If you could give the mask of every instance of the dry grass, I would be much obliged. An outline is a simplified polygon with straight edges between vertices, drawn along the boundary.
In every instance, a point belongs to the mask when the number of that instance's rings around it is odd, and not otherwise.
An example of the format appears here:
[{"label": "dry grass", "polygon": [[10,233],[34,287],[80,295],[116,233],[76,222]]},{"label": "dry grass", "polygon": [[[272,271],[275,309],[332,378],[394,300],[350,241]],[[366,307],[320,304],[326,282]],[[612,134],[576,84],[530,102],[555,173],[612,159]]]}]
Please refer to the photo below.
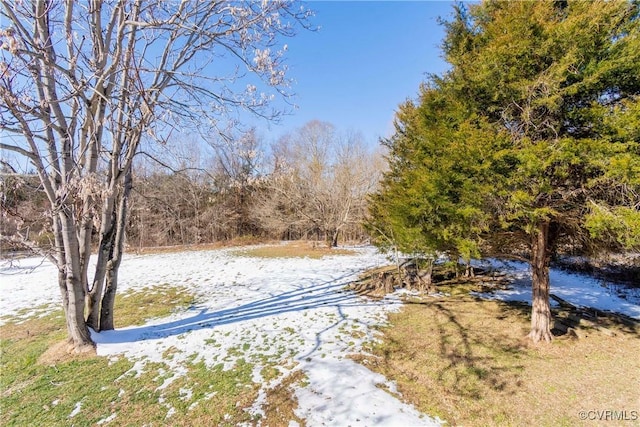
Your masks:
[{"label": "dry grass", "polygon": [[349,255],[354,254],[354,251],[344,249],[330,248],[323,244],[317,242],[301,241],[288,242],[277,244],[272,244],[248,249],[238,250],[235,254],[241,256],[245,256],[265,258],[304,258],[319,259],[325,256],[344,255]]},{"label": "dry grass", "polygon": [[[551,344],[534,347],[523,339],[529,328],[529,307],[492,301],[478,301],[462,293],[452,293],[451,297],[431,298],[423,302],[409,304],[402,312],[391,316],[391,327],[385,328],[383,341],[372,348],[373,356],[360,357],[361,362],[397,382],[402,395],[424,412],[442,417],[452,425],[479,426],[558,426],[597,425],[599,421],[580,419],[580,411],[627,411],[626,418],[633,418],[640,408],[640,331],[622,325],[606,324],[617,335],[610,337],[595,329],[581,330],[582,340],[560,335]],[[615,420],[606,425],[618,425]],[[627,421],[625,425],[633,425],[634,421]]]},{"label": "dry grass", "polygon": [[39,356],[37,363],[43,365],[50,366],[54,366],[58,364],[72,362],[74,361],[90,359],[97,356],[96,355],[95,347],[91,350],[80,353],[75,353],[69,350],[69,344],[67,340],[63,340],[55,343],[48,347],[46,351]]},{"label": "dry grass", "polygon": [[[324,242],[310,241],[290,241],[286,242],[274,241],[248,237],[225,241],[195,245],[182,245],[158,247],[130,248],[127,251],[138,254],[147,254],[174,253],[188,251],[198,251],[237,247],[239,249],[233,253],[238,256],[246,256],[266,258],[304,258],[319,259],[325,256],[342,255],[350,255],[355,252],[347,249],[328,248]],[[260,244],[265,246],[260,247],[245,249],[243,247]]]},{"label": "dry grass", "polygon": [[236,247],[259,244],[262,243],[275,243],[270,241],[265,242],[264,239],[261,239],[253,237],[244,237],[235,239],[208,243],[189,245],[156,246],[150,247],[135,247],[131,246],[127,248],[127,252],[139,254],[148,254],[175,253],[189,251],[199,251],[212,250],[230,247]]},{"label": "dry grass", "polygon": [[290,425],[292,420],[296,422],[300,425],[305,425],[305,422],[294,413],[298,406],[298,402],[294,392],[294,386],[299,386],[300,382],[305,380],[305,375],[299,370],[294,372],[267,393],[267,401],[265,407],[265,416],[261,421],[261,425],[266,426],[279,426]]}]

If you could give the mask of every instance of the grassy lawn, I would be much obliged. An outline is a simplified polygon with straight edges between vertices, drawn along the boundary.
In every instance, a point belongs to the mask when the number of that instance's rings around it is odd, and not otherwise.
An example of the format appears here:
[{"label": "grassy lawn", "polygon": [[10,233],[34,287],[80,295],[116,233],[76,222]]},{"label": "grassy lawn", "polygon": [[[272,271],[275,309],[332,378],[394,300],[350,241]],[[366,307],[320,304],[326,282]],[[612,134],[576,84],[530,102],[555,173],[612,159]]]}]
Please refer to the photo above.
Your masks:
[{"label": "grassy lawn", "polygon": [[[187,373],[165,388],[159,387],[174,373],[163,363],[148,363],[141,375],[134,367],[134,362],[123,358],[111,358],[99,357],[94,354],[70,356],[66,354],[64,321],[61,310],[48,315],[10,322],[0,327],[0,426],[28,426],[94,425],[101,421],[116,425],[145,425],[149,426],[172,425],[233,425],[256,422],[246,410],[257,398],[260,385],[252,381],[253,365],[241,358],[232,369],[224,371],[222,364],[209,368],[199,361],[188,364]],[[118,327],[145,323],[145,319],[165,316],[176,310],[183,309],[193,303],[193,297],[185,289],[164,285],[119,295],[116,303]],[[266,413],[265,421],[291,414],[296,405],[289,388],[282,386],[270,398],[288,402],[281,412]],[[272,370],[277,373],[277,367],[267,367]]]},{"label": "grassy lawn", "polygon": [[[189,362],[184,367],[187,373],[164,387],[163,383],[174,374],[166,363],[146,363],[143,373],[139,373],[134,359],[98,357],[94,354],[70,355],[66,353],[66,333],[61,309],[51,310],[50,305],[25,310],[16,316],[2,316],[4,325],[0,326],[0,426],[24,426],[95,425],[100,422],[112,425],[217,425],[255,424],[257,416],[246,411],[258,398],[261,385],[252,381],[256,361],[262,366],[262,377],[268,381],[281,375],[279,368],[268,356],[258,361],[243,356],[242,349],[238,349],[238,358],[233,369],[224,370],[222,363],[212,367],[200,362]],[[177,310],[185,310],[195,302],[195,297],[185,288],[165,284],[118,294],[116,298],[115,328],[144,324],[148,319],[165,317]],[[306,380],[301,372],[295,372],[268,391],[262,423],[266,425],[287,425],[291,419],[305,424],[293,414],[298,405],[291,387]],[[295,242],[287,244],[275,244],[237,252],[241,256],[320,258],[324,256],[351,253],[350,251],[332,249],[306,242]],[[172,356],[169,349],[163,358],[168,361]],[[220,351],[212,340],[211,351]],[[169,253],[178,248],[165,248]]]},{"label": "grassy lawn", "polygon": [[[630,419],[640,411],[640,328],[602,320],[607,332],[582,326],[578,338],[559,336],[549,345],[532,346],[524,339],[529,327],[529,306],[478,300],[468,295],[470,285],[439,286],[448,295],[409,300],[400,313],[391,314],[389,326],[382,328],[382,340],[370,345],[366,354],[352,356],[355,360],[395,381],[403,398],[427,414],[441,417],[451,425],[478,426],[551,426],[638,425],[638,420],[615,420],[593,419],[605,415],[605,411],[617,411]],[[137,371],[135,360],[86,354],[70,356],[64,350],[65,338],[64,321],[60,310],[43,316],[44,308],[25,320],[24,313],[0,326],[0,426],[26,426],[95,425],[100,422],[116,425],[221,425],[255,424],[259,416],[263,425],[288,425],[290,420],[305,424],[294,415],[297,404],[291,387],[305,385],[304,374],[297,370],[266,392],[263,416],[250,415],[246,410],[258,399],[261,385],[252,381],[256,363],[260,363],[262,379],[269,382],[294,366],[278,366],[276,357],[258,361],[240,348],[234,350],[239,356],[233,368],[225,371],[222,364],[210,366],[189,357],[184,365],[186,373],[165,387],[165,381],[173,376],[172,368],[163,362],[148,363],[142,372]],[[166,284],[117,295],[116,327],[140,325],[150,318],[160,318],[193,305],[195,298],[187,289]],[[265,256],[321,250],[335,252],[325,248],[276,245],[257,249],[267,250]],[[165,363],[172,359],[173,346],[163,354]],[[212,339],[210,351],[220,351]],[[589,419],[581,420],[581,411],[585,411]]]},{"label": "grassy lawn", "polygon": [[[399,313],[391,315],[390,326],[383,329],[384,339],[370,349],[372,355],[355,357],[363,364],[395,381],[403,397],[425,413],[439,416],[452,425],[477,426],[523,426],[638,425],[640,420],[631,420],[640,408],[640,329],[609,323],[605,326],[616,335],[609,336],[596,329],[581,330],[582,339],[559,336],[549,345],[531,346],[523,338],[528,331],[530,307],[493,301],[480,301],[454,289],[440,289],[451,292],[450,296],[426,299],[410,303]],[[581,411],[608,411],[626,411],[627,421],[593,421],[599,413],[589,412],[586,420],[581,420]]]}]

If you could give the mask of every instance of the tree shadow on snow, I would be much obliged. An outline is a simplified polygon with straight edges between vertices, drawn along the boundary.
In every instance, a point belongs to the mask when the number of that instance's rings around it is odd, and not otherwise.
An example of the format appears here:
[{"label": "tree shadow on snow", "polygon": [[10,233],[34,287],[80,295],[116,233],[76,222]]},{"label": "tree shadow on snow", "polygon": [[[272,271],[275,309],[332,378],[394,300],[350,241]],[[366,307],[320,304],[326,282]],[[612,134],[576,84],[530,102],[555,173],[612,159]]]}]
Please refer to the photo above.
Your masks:
[{"label": "tree shadow on snow", "polygon": [[174,336],[201,329],[212,329],[219,326],[275,316],[286,313],[306,311],[321,308],[334,308],[338,317],[336,321],[316,334],[316,348],[320,346],[320,336],[348,318],[342,309],[346,307],[373,306],[396,304],[401,302],[391,300],[375,301],[361,297],[354,292],[345,288],[347,284],[345,280],[350,274],[322,283],[298,288],[225,309],[212,311],[208,308],[191,308],[190,311],[197,310],[197,313],[189,317],[164,323],[101,332],[93,335],[94,341],[99,344],[136,342],[152,339],[158,339]]}]

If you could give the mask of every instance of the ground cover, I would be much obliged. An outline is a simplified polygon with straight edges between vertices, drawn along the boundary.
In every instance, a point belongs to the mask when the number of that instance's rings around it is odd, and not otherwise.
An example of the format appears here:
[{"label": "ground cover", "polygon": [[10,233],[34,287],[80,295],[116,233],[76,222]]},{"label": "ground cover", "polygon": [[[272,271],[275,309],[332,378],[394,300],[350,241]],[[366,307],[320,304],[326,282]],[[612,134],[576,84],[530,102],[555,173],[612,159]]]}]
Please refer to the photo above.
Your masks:
[{"label": "ground cover", "polygon": [[355,251],[347,249],[327,247],[324,243],[301,241],[299,242],[290,242],[278,244],[263,245],[239,250],[232,252],[236,255],[241,256],[265,258],[302,258],[319,259],[326,256],[343,255],[354,255]]},{"label": "ground cover", "polygon": [[[526,273],[511,265],[512,286],[492,293],[478,292],[479,283],[439,286],[430,296],[401,291],[373,301],[346,289],[366,269],[380,267],[389,261],[371,248],[351,248],[345,253],[324,248],[322,257],[305,256],[305,251],[316,253],[313,246],[281,251],[280,244],[238,248],[129,255],[122,265],[120,294],[116,306],[116,330],[92,334],[97,343],[96,355],[69,358],[64,351],[64,328],[58,307],[54,268],[35,259],[6,261],[1,265],[0,332],[2,353],[0,357],[0,425],[19,425],[35,422],[39,425],[375,425],[439,425],[438,416],[453,425],[594,425],[608,417],[637,415],[640,366],[637,328],[608,319],[597,327],[581,324],[577,334],[559,336],[550,346],[532,347],[522,340],[528,328],[529,307],[524,303],[495,299],[525,299]],[[579,276],[552,273],[552,291],[577,304],[589,303],[638,317],[638,302]],[[634,425],[633,421],[615,420],[609,425]],[[555,312],[566,317],[561,306],[554,305]]]},{"label": "ground cover", "polygon": [[[257,387],[251,381],[251,366],[241,363],[232,371],[224,371],[220,365],[209,369],[201,363],[190,364],[185,374],[180,380],[162,387],[166,379],[173,375],[165,363],[159,362],[149,365],[144,372],[134,370],[136,362],[125,358],[97,357],[91,354],[70,356],[65,350],[64,322],[61,310],[56,309],[44,316],[38,315],[6,322],[0,327],[1,347],[0,365],[2,374],[0,378],[0,424],[6,426],[37,425],[41,426],[113,424],[118,425],[164,425],[170,407],[173,425],[190,425],[194,422],[234,425],[243,421],[251,421],[251,415],[236,406],[237,402],[251,403],[257,396]],[[164,284],[141,292],[132,290],[118,296],[119,324],[125,326],[142,324],[150,318],[167,316],[173,312],[183,310],[193,303],[194,299],[185,289]],[[186,396],[199,396],[207,403],[191,409]],[[167,350],[162,357],[171,358],[171,350]]]},{"label": "ground cover", "polygon": [[[388,262],[371,248],[351,248],[350,252],[327,252],[321,258],[252,256],[252,247],[239,256],[236,249],[133,254],[125,258],[120,273],[120,291],[124,294],[116,306],[116,330],[93,333],[97,356],[79,360],[55,360],[53,365],[42,364],[41,356],[64,338],[63,324],[53,322],[58,300],[54,268],[31,258],[4,264],[2,274],[3,297],[0,302],[3,339],[14,326],[25,325],[39,337],[39,348],[31,350],[29,370],[11,361],[23,359],[29,351],[20,347],[24,333],[18,342],[4,341],[3,369],[14,371],[2,386],[2,425],[22,425],[30,416],[41,425],[87,424],[116,425],[288,425],[290,421],[302,425],[438,425],[435,421],[401,401],[388,380],[353,361],[348,355],[359,352],[364,342],[375,339],[376,331],[371,327],[385,323],[387,312],[399,309],[399,300],[370,301],[344,289],[362,270]],[[182,308],[139,322],[140,307],[177,305]],[[52,327],[40,336],[37,321],[44,321]],[[125,325],[122,320],[131,315],[133,324]],[[28,309],[37,301],[41,308],[36,311]],[[131,313],[127,314],[122,306],[131,303]],[[58,372],[69,372],[69,377],[60,377]]]},{"label": "ground cover", "polygon": [[[478,426],[557,426],[602,425],[608,415],[612,425],[635,425],[639,422],[640,346],[640,330],[621,324],[607,323],[608,331],[615,331],[614,337],[592,328],[585,327],[581,338],[568,335],[559,336],[549,345],[532,346],[523,339],[529,327],[529,306],[519,303],[481,300],[464,294],[451,294],[423,301],[411,301],[400,313],[390,314],[390,325],[384,328],[384,339],[370,348],[371,355],[358,357],[360,362],[397,382],[399,390],[405,398],[423,412],[439,416],[453,425]],[[616,418],[604,411],[617,411]]]}]

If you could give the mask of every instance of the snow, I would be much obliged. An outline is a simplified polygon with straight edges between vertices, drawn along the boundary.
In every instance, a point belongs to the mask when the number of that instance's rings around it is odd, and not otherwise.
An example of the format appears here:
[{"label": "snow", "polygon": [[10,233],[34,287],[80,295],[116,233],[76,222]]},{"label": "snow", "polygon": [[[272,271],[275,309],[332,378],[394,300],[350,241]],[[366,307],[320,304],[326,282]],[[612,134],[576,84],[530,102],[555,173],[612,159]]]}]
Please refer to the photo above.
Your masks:
[{"label": "snow", "polygon": [[[361,351],[364,343],[376,339],[375,326],[384,324],[388,313],[400,309],[401,303],[397,295],[378,301],[362,298],[344,288],[364,270],[388,263],[387,259],[372,248],[354,248],[355,254],[311,259],[305,258],[271,259],[240,256],[233,250],[195,251],[166,254],[125,256],[119,274],[119,292],[166,284],[186,287],[196,295],[197,305],[164,319],[153,319],[145,325],[92,334],[99,355],[110,357],[124,356],[136,361],[132,370],[124,375],[136,375],[143,372],[148,362],[163,362],[170,372],[161,372],[160,391],[187,372],[188,363],[203,362],[210,367],[220,364],[230,370],[240,357],[254,365],[253,380],[263,386],[258,399],[248,411],[262,414],[267,389],[275,386],[296,370],[301,370],[307,379],[294,390],[299,403],[296,414],[310,425],[425,426],[442,425],[441,421],[423,414],[401,400],[392,382],[349,359],[348,355]],[[0,269],[1,289],[0,312],[4,315],[26,315],[25,308],[46,304],[45,310],[60,303],[54,266],[33,259],[3,263]],[[267,383],[260,373],[266,363],[276,364],[281,374]],[[192,398],[190,390],[183,389],[180,396],[187,401]],[[167,417],[171,417],[176,409],[167,406]]]},{"label": "snow", "polygon": [[[144,325],[92,334],[99,354],[110,358],[127,357],[135,362],[133,368],[123,375],[140,375],[149,362],[163,362],[169,371],[159,373],[159,392],[188,372],[188,364],[201,361],[209,367],[221,364],[231,370],[240,357],[254,365],[253,380],[262,386],[257,400],[247,410],[255,414],[263,413],[266,392],[299,369],[305,376],[304,384],[296,384],[295,393],[299,403],[295,414],[311,425],[422,426],[442,425],[442,421],[419,412],[414,407],[403,402],[393,382],[353,361],[348,356],[362,351],[363,344],[376,339],[375,326],[384,324],[389,313],[401,307],[400,291],[379,301],[362,298],[345,289],[345,285],[356,278],[362,270],[388,263],[387,259],[371,247],[353,248],[356,254],[327,257],[318,260],[303,258],[271,259],[240,256],[232,249],[145,255],[126,255],[120,270],[120,292],[167,284],[188,288],[197,297],[196,305],[166,318],[151,320]],[[26,316],[37,306],[45,313],[60,303],[55,267],[38,259],[3,260],[0,266],[0,311],[1,315]],[[587,276],[554,270],[551,274],[551,292],[573,303],[621,312],[640,319],[640,296],[632,293],[627,294]],[[526,264],[513,262],[505,263],[493,260],[501,269],[506,269],[516,279],[511,288],[477,296],[530,302],[530,273]],[[265,364],[276,365],[281,375],[267,382],[260,375]],[[180,389],[180,397],[186,401],[192,401],[192,390]],[[176,410],[168,406],[167,418]]]},{"label": "snow", "polygon": [[[304,408],[296,414],[305,419],[309,425],[359,425],[400,426],[427,425],[431,422],[412,407],[404,404],[388,405],[389,393],[381,389],[380,385],[387,383],[386,379],[351,360],[328,356],[324,359],[315,360],[304,364],[303,368],[309,377],[311,387],[297,389],[296,396],[300,402],[305,402]],[[393,383],[388,383],[389,388],[394,391]]]},{"label": "snow", "polygon": [[[550,292],[568,301],[577,306],[589,307],[621,313],[640,320],[640,288],[633,288],[621,286],[591,277],[585,274],[570,272],[552,268],[550,272]],[[484,263],[501,270],[506,270],[515,280],[509,288],[488,293],[474,293],[482,298],[510,301],[521,301],[531,304],[531,275],[529,265],[525,262],[488,260]]]},{"label": "snow", "polygon": [[99,425],[110,423],[112,421],[116,419],[117,415],[115,412],[108,417],[102,419],[97,422],[96,424]]},{"label": "snow", "polygon": [[60,293],[57,287],[57,270],[55,266],[42,258],[27,258],[18,260],[6,259],[0,260],[0,284],[2,291],[0,295],[0,314],[15,316],[21,311],[29,308],[28,316],[32,315],[32,308],[61,303]]},{"label": "snow", "polygon": [[76,403],[73,410],[68,416],[68,418],[72,418],[77,415],[80,411],[82,407],[82,401],[78,402],[76,402]]}]

